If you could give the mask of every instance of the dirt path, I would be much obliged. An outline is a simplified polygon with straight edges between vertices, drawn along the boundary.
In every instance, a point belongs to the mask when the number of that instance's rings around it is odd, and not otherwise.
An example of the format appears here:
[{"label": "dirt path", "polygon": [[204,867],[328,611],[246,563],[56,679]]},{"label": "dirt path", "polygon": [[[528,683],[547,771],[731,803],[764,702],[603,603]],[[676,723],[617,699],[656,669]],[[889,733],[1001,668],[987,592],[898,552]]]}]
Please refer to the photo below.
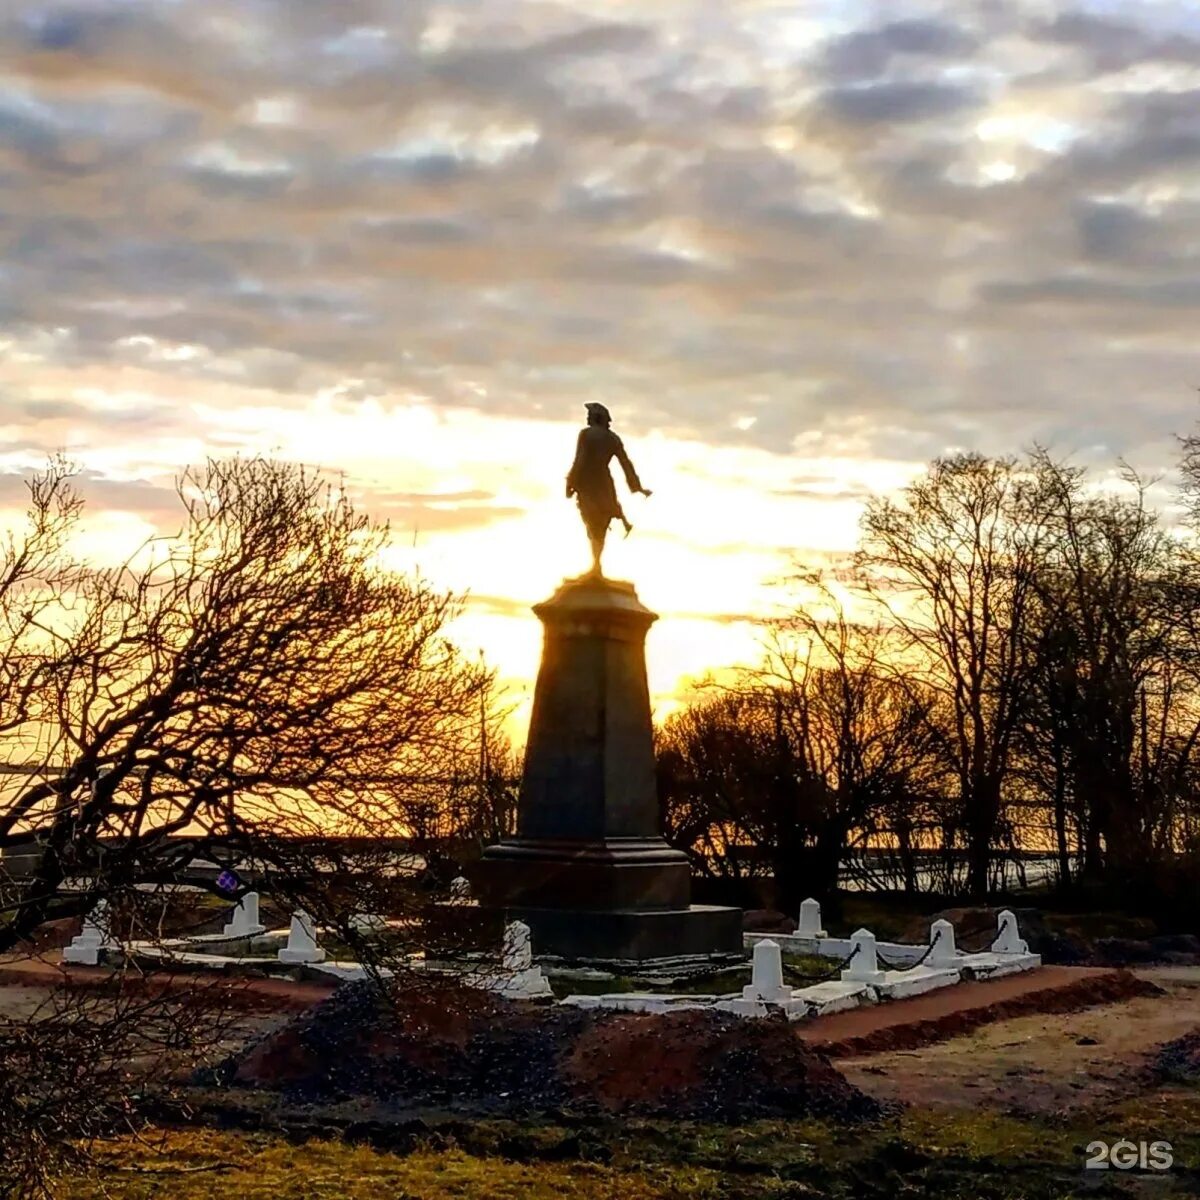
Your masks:
[{"label": "dirt path", "polygon": [[[128,990],[144,989],[157,993],[189,995],[201,983],[220,987],[227,995],[231,1005],[262,1011],[301,1012],[332,994],[337,984],[229,975],[208,971],[156,972],[143,976],[131,970],[124,975],[124,987]],[[26,987],[45,992],[67,984],[75,988],[104,990],[112,985],[114,974],[109,968],[64,966],[57,951],[52,951],[41,957],[0,957],[0,984],[4,989]]]},{"label": "dirt path", "polygon": [[904,1000],[865,1006],[799,1025],[800,1036],[836,1057],[912,1048],[951,1037],[960,1036],[981,1025],[1031,1012],[1073,1011],[1088,1005],[1113,1001],[1154,988],[1126,972],[1109,969],[1053,966],[989,981],[963,983]]},{"label": "dirt path", "polygon": [[1067,1112],[1122,1098],[1151,1084],[1144,1071],[1156,1048],[1200,1027],[1200,974],[1167,968],[1136,972],[1164,989],[1164,995],[1139,997],[1069,1013],[1038,1013],[988,1024],[962,1036],[912,1050],[899,1050],[838,1059],[837,1066],[850,1080],[874,1096],[937,1108],[980,1108],[1018,1113],[1044,1114]]}]

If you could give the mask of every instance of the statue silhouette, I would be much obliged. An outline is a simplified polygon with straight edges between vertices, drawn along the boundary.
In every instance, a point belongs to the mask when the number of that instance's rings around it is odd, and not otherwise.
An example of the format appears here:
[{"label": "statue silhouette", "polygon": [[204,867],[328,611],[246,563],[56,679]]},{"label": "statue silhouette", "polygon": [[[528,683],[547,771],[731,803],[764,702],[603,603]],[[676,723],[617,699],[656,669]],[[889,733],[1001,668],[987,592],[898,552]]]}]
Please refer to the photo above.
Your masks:
[{"label": "statue silhouette", "polygon": [[611,417],[606,407],[598,403],[585,404],[587,412],[587,426],[579,433],[574,461],[567,476],[566,485],[566,498],[576,497],[580,513],[586,529],[593,556],[593,574],[601,575],[601,558],[609,525],[614,520],[621,520],[628,535],[632,527],[626,518],[617,496],[609,465],[611,459],[616,458],[621,466],[631,493],[639,493],[648,497],[653,493],[643,487],[619,436],[611,430]]}]

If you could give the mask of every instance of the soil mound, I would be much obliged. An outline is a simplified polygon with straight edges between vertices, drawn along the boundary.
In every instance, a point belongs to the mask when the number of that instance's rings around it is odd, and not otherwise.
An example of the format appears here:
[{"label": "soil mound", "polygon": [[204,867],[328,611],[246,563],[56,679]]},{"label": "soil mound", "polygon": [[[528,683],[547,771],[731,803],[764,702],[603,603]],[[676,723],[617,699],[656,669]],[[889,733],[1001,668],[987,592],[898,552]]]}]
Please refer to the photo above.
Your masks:
[{"label": "soil mound", "polygon": [[1200,1081],[1200,1027],[1193,1032],[1160,1047],[1153,1064],[1153,1072],[1158,1079],[1171,1082],[1192,1083]]},{"label": "soil mound", "polygon": [[476,992],[445,992],[440,995],[381,994],[371,983],[344,986],[332,997],[227,1061],[215,1074],[220,1082],[277,1090],[290,1100],[329,1102],[362,1095],[406,1107],[433,1105],[475,1112],[543,1111],[555,1108],[729,1121],[775,1116],[827,1115],[850,1119],[876,1117],[881,1106],[849,1083],[821,1052],[805,1044],[785,1020],[744,1020],[727,1014],[692,1011],[658,1016],[516,1004]]},{"label": "soil mound", "polygon": [[797,923],[795,919],[780,911],[772,909],[755,909],[744,911],[742,924],[743,932],[792,934],[796,931]]}]

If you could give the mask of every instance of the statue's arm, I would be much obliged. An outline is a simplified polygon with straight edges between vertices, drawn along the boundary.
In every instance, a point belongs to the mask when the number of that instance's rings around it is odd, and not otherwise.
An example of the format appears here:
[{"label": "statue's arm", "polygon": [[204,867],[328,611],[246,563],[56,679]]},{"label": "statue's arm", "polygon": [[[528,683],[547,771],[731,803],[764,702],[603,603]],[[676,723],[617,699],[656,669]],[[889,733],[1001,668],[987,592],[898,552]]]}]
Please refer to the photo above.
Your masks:
[{"label": "statue's arm", "polygon": [[566,498],[570,498],[578,491],[578,473],[581,467],[584,451],[584,445],[585,431],[581,430],[578,436],[575,456],[566,480]]},{"label": "statue's arm", "polygon": [[642,484],[619,436],[614,433],[615,443],[615,455],[623,471],[629,490],[634,493],[641,493],[645,495],[651,494]]}]

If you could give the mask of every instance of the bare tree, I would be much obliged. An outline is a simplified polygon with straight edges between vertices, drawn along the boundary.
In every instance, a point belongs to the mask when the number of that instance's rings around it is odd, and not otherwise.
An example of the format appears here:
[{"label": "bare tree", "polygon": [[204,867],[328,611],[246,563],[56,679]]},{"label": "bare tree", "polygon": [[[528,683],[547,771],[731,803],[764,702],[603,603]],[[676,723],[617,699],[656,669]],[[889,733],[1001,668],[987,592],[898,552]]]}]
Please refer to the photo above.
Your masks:
[{"label": "bare tree", "polygon": [[830,895],[838,887],[840,868],[850,848],[856,849],[868,874],[872,852],[894,837],[909,865],[904,878],[916,888],[912,834],[919,810],[924,817],[935,772],[928,708],[932,698],[918,699],[915,688],[901,686],[885,663],[887,634],[879,625],[857,625],[826,589],[821,608],[802,605],[770,626],[763,666],[744,673],[734,686],[709,686],[698,701],[671,715],[658,733],[659,788],[668,840],[689,852],[699,872],[738,880],[771,874],[778,904],[791,909],[808,894]]},{"label": "bare tree", "polygon": [[1037,475],[1008,460],[966,454],[935,461],[924,476],[908,486],[897,500],[878,498],[867,503],[857,567],[862,594],[880,606],[900,637],[897,675],[937,694],[948,721],[937,725],[941,751],[954,774],[966,843],[968,891],[981,898],[988,890],[992,853],[1004,807],[1004,789],[1017,734],[1024,719],[1032,666],[1027,629],[1034,593],[1033,586],[1048,517],[1046,498]]},{"label": "bare tree", "polygon": [[1051,502],[1051,515],[1036,581],[1037,618],[1030,626],[1038,663],[1030,729],[1052,789],[1061,874],[1067,876],[1066,815],[1069,808],[1082,835],[1085,877],[1124,876],[1150,863],[1169,838],[1173,804],[1199,735],[1185,664],[1187,655],[1179,617],[1179,600],[1196,591],[1180,541],[1168,534],[1148,502],[1146,484],[1126,471],[1126,495],[1089,493],[1082,471],[1064,467],[1039,450],[1032,460]]},{"label": "bare tree", "polygon": [[[420,913],[425,902],[395,869],[414,795],[448,802],[452,769],[470,743],[491,676],[483,665],[461,657],[445,636],[459,601],[424,581],[391,573],[382,563],[390,531],[357,512],[343,488],[317,471],[256,458],[210,462],[177,481],[184,523],[175,536],[152,539],[115,567],[71,562],[66,544],[80,510],[67,467],[57,462],[32,482],[29,529],[10,540],[0,576],[0,759],[11,767],[0,802],[0,848],[33,847],[33,867],[22,877],[0,877],[0,954],[31,945],[47,921],[80,915],[105,898],[118,940],[156,940],[165,908],[183,881],[236,899],[253,885],[265,891],[282,911],[301,903],[380,979],[385,964],[400,972],[412,937],[369,938],[354,922],[355,911]],[[94,1134],[134,1115],[129,1098],[129,1060],[165,1041],[203,1052],[219,1034],[220,1014],[196,1007],[202,987],[185,999],[129,992],[122,972],[102,1002],[67,986],[52,1011],[0,1022],[0,1123],[15,1185],[35,1194],[48,1183],[46,1172]],[[232,889],[190,869],[197,857],[227,868]]]},{"label": "bare tree", "polygon": [[824,803],[818,816],[811,853],[798,863],[805,875],[784,891],[791,900],[802,890],[827,894],[837,887],[840,865],[852,846],[858,851],[862,873],[869,878],[873,853],[894,846],[902,865],[907,889],[917,889],[914,836],[935,808],[940,764],[937,760],[933,694],[914,681],[900,682],[894,672],[894,631],[879,621],[852,620],[842,600],[818,573],[802,572],[795,582],[806,590],[787,616],[772,622],[761,678],[782,696],[784,717],[805,775],[822,780]]},{"label": "bare tree", "polygon": [[77,527],[83,501],[72,483],[77,469],[62,456],[52,458],[45,469],[25,481],[28,495],[24,528],[7,531],[0,556],[0,734],[18,729],[29,720],[33,690],[38,685],[44,660],[34,632],[48,610],[57,605],[63,592],[71,589],[78,569],[67,553],[69,540]]},{"label": "bare tree", "polygon": [[[86,911],[98,899],[145,883],[174,883],[197,855],[285,880],[296,878],[291,855],[306,839],[403,834],[402,801],[414,788],[434,786],[469,730],[488,672],[458,655],[443,634],[457,601],[419,579],[396,576],[379,565],[389,529],[358,513],[344,491],[317,471],[255,458],[210,463],[178,481],[185,525],[176,537],[152,540],[118,567],[80,569],[55,608],[34,613],[2,652],[21,711],[4,732],[1,753],[34,772],[0,806],[0,847],[35,839],[40,858],[0,929],[0,952],[29,936],[47,918]],[[47,587],[57,567],[50,554],[40,568]],[[68,879],[85,886],[66,893]]]},{"label": "bare tree", "polygon": [[659,798],[664,835],[671,844],[689,855],[695,874],[728,881],[745,880],[766,874],[776,857],[781,825],[796,829],[803,818],[797,807],[803,803],[795,780],[790,747],[775,733],[762,695],[749,688],[731,690],[714,686],[702,689],[697,699],[670,715],[657,731],[656,745]]}]

